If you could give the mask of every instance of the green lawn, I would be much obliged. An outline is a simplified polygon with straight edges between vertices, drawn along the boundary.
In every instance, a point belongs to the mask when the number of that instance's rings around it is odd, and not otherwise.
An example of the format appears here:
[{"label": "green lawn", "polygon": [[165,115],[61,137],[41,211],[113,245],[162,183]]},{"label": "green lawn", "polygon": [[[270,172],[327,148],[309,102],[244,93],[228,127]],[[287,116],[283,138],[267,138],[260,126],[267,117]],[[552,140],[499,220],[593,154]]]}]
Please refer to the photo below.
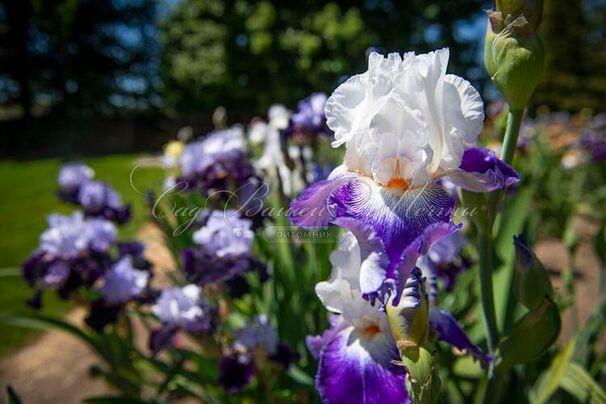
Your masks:
[{"label": "green lawn", "polygon": [[[56,212],[68,213],[75,208],[64,204],[55,198],[57,172],[62,163],[58,160],[40,160],[27,162],[0,162],[0,188],[2,195],[0,202],[0,312],[27,313],[31,310],[23,302],[32,295],[32,291],[22,280],[19,275],[19,265],[37,247],[39,234],[46,228],[46,215]],[[130,174],[132,169],[141,156],[126,155],[100,158],[84,159],[95,171],[96,179],[107,181],[122,195],[123,201],[133,203],[133,219],[119,230],[122,239],[135,237],[138,228],[146,219],[146,210],[144,197],[131,187]],[[34,331],[7,327],[0,324],[0,356],[6,355],[36,336]],[[139,190],[144,191],[150,188],[157,189],[163,174],[159,168],[141,167],[133,177],[133,182]],[[69,310],[71,304],[58,300],[52,292],[44,295],[44,313],[48,314],[59,315]]]}]

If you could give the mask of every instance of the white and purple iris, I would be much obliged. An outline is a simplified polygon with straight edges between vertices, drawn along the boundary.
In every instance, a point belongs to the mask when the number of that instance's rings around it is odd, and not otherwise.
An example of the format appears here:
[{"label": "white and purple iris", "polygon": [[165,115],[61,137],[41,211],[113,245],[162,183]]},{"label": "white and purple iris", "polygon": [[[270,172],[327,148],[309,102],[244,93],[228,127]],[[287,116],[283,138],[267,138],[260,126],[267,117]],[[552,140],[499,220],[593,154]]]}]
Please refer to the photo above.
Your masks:
[{"label": "white and purple iris", "polygon": [[62,297],[67,298],[69,294],[81,286],[92,286],[111,264],[110,249],[116,242],[117,230],[113,223],[104,219],[92,218],[84,218],[81,212],[76,212],[69,216],[54,214],[48,217],[49,227],[40,235],[40,247],[22,264],[22,273],[27,282],[33,287],[37,285],[38,291],[30,303],[36,307],[40,307],[40,294],[43,289],[51,287],[57,289]]},{"label": "white and purple iris", "polygon": [[[381,267],[387,257],[377,250],[378,239],[367,233],[367,237],[357,237],[348,232],[341,240],[338,249],[332,253],[330,258],[333,268],[330,280],[316,284],[316,293],[326,308],[334,314],[330,320],[332,327],[320,336],[307,337],[308,348],[319,360],[319,368],[316,379],[316,385],[324,402],[331,403],[349,402],[356,403],[408,402],[408,396],[405,387],[405,375],[402,367],[394,366],[393,361],[399,360],[398,350],[385,313],[362,297],[360,286],[365,276],[378,270],[372,267]],[[438,338],[471,354],[485,365],[488,359],[479,348],[473,345],[450,314],[432,304],[429,310],[429,326]],[[413,317],[421,299],[419,288],[424,282],[419,269],[414,269],[406,280],[401,292],[401,306],[410,307],[409,314]]]},{"label": "white and purple iris", "polygon": [[370,282],[360,285],[364,295],[378,295],[384,279],[398,279],[398,271],[406,275],[414,266],[418,257],[427,251],[433,242],[457,229],[452,220],[456,201],[437,184],[440,179],[447,177],[460,186],[475,192],[500,189],[518,181],[519,175],[487,150],[472,147],[483,126],[483,103],[477,91],[462,78],[446,73],[449,51],[443,49],[422,55],[393,53],[385,57],[377,53],[370,53],[368,71],[352,77],[337,88],[327,101],[325,109],[328,127],[335,132],[334,146],[346,145],[344,163],[335,169],[326,180],[317,182],[307,188],[291,206],[291,219],[295,224],[306,227],[324,226],[331,223],[348,228],[362,224],[369,226],[381,242],[389,261],[386,268],[378,268]]},{"label": "white and purple iris", "polygon": [[162,328],[152,331],[150,338],[150,350],[154,353],[158,352],[170,343],[177,331],[181,329],[190,332],[198,332],[207,331],[212,328],[213,316],[211,307],[201,296],[201,288],[192,284],[181,287],[175,287],[164,289],[152,307],[152,312],[162,323]]},{"label": "white and purple iris", "polygon": [[185,249],[183,253],[183,261],[184,271],[188,280],[193,283],[202,286],[212,283],[231,281],[249,269],[257,269],[263,279],[264,268],[252,255],[251,250],[254,239],[254,233],[251,229],[253,221],[241,217],[236,210],[228,209],[221,211],[214,211],[209,215],[205,224],[193,234],[193,241],[201,246],[199,247]]},{"label": "white and purple iris", "polygon": [[255,175],[255,169],[246,157],[246,148],[243,130],[239,125],[227,129],[213,132],[203,139],[186,144],[179,158],[179,167],[182,175],[175,181],[180,184],[186,184],[189,191],[199,190],[208,196],[212,191],[218,191],[238,189],[249,182]]},{"label": "white and purple iris", "polygon": [[119,305],[141,295],[147,287],[150,276],[148,271],[138,269],[133,266],[133,258],[128,255],[123,257],[106,272],[103,277],[103,284],[99,289],[103,297],[104,301],[111,305]]}]

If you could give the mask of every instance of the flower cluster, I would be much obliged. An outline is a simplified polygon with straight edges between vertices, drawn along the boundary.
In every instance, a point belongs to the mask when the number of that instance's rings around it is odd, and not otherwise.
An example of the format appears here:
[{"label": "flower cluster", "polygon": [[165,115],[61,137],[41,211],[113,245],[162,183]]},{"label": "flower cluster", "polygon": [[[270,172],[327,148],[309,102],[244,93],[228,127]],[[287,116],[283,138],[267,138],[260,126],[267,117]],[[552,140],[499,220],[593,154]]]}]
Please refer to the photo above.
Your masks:
[{"label": "flower cluster", "polygon": [[120,195],[109,185],[103,182],[93,180],[94,172],[90,167],[80,163],[72,163],[62,166],[59,172],[58,181],[60,188],[58,192],[59,198],[66,202],[74,204],[80,207],[86,216],[104,218],[120,224],[126,223],[130,218],[130,205],[124,205],[121,200]]}]

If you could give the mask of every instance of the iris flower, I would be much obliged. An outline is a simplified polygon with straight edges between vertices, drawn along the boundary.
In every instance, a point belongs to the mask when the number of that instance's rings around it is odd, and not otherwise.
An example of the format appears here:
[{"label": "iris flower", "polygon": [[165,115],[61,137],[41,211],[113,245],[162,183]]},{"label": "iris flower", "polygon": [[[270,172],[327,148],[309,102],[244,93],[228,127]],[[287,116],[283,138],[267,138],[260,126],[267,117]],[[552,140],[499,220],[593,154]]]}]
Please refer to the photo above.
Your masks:
[{"label": "iris flower", "polygon": [[[360,280],[371,267],[380,266],[386,257],[379,248],[380,240],[368,233],[363,237],[357,237],[348,232],[340,241],[339,248],[331,254],[332,274],[330,280],[316,284],[316,293],[326,308],[335,315],[330,318],[331,328],[322,335],[308,337],[307,344],[313,355],[319,359],[319,367],[315,383],[325,403],[356,403],[409,402],[405,386],[405,369],[393,363],[399,359],[398,350],[386,314],[363,297],[360,288]],[[468,352],[485,365],[488,359],[479,348],[473,345],[451,315],[430,301],[429,314],[424,320],[439,339]],[[399,305],[407,311],[405,320],[412,322],[424,294],[424,280],[419,269],[414,268],[402,287]]]},{"label": "iris flower", "polygon": [[370,54],[368,71],[352,77],[339,86],[327,100],[325,109],[328,127],[335,132],[334,147],[345,145],[345,160],[325,180],[311,184],[291,206],[291,221],[303,227],[324,226],[347,219],[348,229],[355,223],[367,225],[381,242],[389,261],[385,267],[377,267],[373,276],[366,276],[367,281],[360,285],[362,294],[378,296],[385,280],[397,279],[397,272],[409,273],[419,256],[426,252],[434,241],[457,230],[452,221],[456,201],[439,184],[439,179],[448,178],[458,185],[475,192],[488,192],[515,183],[519,177],[515,171],[486,150],[475,148],[474,143],[482,129],[484,116],[482,99],[470,83],[459,77],[446,73],[449,51],[444,49],[426,54],[390,54],[386,57],[374,52]]}]

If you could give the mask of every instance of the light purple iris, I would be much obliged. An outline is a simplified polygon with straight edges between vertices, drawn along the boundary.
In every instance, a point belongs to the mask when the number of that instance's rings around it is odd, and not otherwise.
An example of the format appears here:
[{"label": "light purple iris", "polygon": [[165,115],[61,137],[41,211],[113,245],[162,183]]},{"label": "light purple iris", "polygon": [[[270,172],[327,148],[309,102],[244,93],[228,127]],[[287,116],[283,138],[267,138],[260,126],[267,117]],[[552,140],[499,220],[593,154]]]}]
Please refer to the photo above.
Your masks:
[{"label": "light purple iris", "polygon": [[328,135],[332,133],[326,125],[326,117],[324,109],[327,98],[326,94],[322,93],[315,93],[307,98],[299,102],[297,111],[292,114],[290,124],[288,131],[292,133],[295,137],[306,136],[310,136],[324,134]]},{"label": "light purple iris", "polygon": [[108,185],[99,181],[89,181],[81,185],[78,197],[79,203],[85,211],[98,211],[106,207],[114,209],[118,209],[122,207],[122,203],[119,194]]},{"label": "light purple iris", "polygon": [[249,254],[251,249],[254,238],[253,232],[251,231],[252,221],[248,219],[240,217],[237,211],[231,209],[227,209],[223,211],[213,211],[210,215],[205,225],[193,234],[193,241],[203,246],[207,251],[220,257]]},{"label": "light purple iris", "polygon": [[94,177],[94,171],[86,165],[81,163],[70,163],[61,167],[58,177],[58,182],[61,188],[65,190],[73,190],[78,189],[82,185],[90,180]]},{"label": "light purple iris", "polygon": [[75,212],[70,216],[66,216],[55,214],[48,217],[49,228],[43,232],[40,238],[40,246],[39,250],[56,258],[61,258],[65,259],[74,258],[90,249],[101,252],[107,251],[116,240],[117,232],[116,228],[111,222],[101,219],[84,219],[83,215],[79,212]]},{"label": "light purple iris", "polygon": [[123,256],[103,277],[103,286],[99,289],[105,301],[111,305],[116,305],[124,303],[141,294],[147,286],[149,279],[150,273],[147,271],[140,270],[133,267],[132,256]]},{"label": "light purple iris", "polygon": [[235,332],[235,343],[236,349],[241,349],[252,350],[256,348],[261,348],[270,354],[275,353],[278,345],[278,337],[274,329],[269,322],[267,316],[263,315],[258,315],[249,323]]},{"label": "light purple iris", "polygon": [[152,308],[153,314],[167,326],[173,326],[184,329],[191,332],[195,332],[207,329],[208,323],[208,314],[205,309],[205,303],[201,298],[201,290],[198,286],[189,284],[183,287],[176,287],[164,289]]},{"label": "light purple iris", "polygon": [[190,177],[204,173],[208,169],[214,164],[220,161],[234,161],[243,156],[245,149],[245,144],[242,127],[234,126],[228,129],[209,133],[204,139],[202,139],[187,144],[179,158],[179,163],[183,177]]}]

